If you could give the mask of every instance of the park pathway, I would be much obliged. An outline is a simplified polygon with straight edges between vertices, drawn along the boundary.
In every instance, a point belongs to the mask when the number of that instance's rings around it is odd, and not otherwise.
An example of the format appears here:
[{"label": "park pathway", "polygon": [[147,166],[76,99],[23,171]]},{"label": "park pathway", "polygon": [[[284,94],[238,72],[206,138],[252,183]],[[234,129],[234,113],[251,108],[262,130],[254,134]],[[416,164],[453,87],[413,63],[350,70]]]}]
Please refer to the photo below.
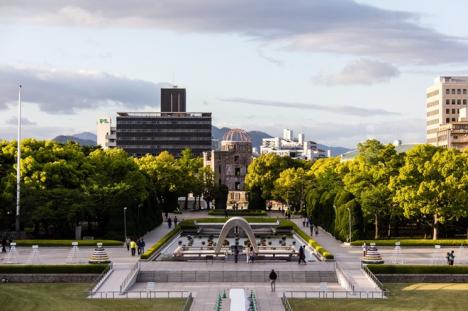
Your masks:
[{"label": "park pathway", "polygon": [[[331,253],[333,254],[337,263],[342,269],[355,283],[355,290],[360,291],[379,291],[379,289],[374,282],[369,279],[369,278],[361,268],[361,261],[360,259],[362,254],[359,248],[353,248],[353,247],[344,245],[341,241],[336,240],[331,234],[319,227],[319,234],[312,237],[315,240]],[[307,233],[310,234],[308,226],[303,229],[302,218],[290,219],[294,222]]]}]

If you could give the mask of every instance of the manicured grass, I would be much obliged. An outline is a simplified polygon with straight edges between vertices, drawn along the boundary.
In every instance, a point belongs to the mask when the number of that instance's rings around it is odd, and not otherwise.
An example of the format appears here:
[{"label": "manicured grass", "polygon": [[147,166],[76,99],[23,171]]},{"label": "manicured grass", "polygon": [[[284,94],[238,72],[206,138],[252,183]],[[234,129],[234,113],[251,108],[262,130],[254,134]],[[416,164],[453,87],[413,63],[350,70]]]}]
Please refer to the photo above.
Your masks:
[{"label": "manicured grass", "polygon": [[468,240],[464,239],[443,239],[439,240],[421,239],[390,239],[388,240],[357,240],[352,242],[351,245],[356,246],[361,246],[364,242],[368,245],[371,243],[376,243],[377,246],[395,246],[395,242],[400,242],[400,246],[432,246],[436,245],[447,246],[453,246],[468,245]]},{"label": "manicured grass", "polygon": [[151,310],[180,311],[185,303],[185,299],[118,299],[114,300],[100,299],[87,299],[86,297],[90,284],[49,283],[23,284],[9,284],[0,284],[0,310],[5,311],[47,311],[51,310],[58,311],[80,311],[85,310],[89,311],[102,310],[120,310],[124,311],[135,310]]},{"label": "manicured grass", "polygon": [[459,266],[437,265],[368,265],[368,268],[375,274],[468,274],[468,266]]},{"label": "manicured grass", "polygon": [[417,283],[413,284],[384,284],[391,292],[390,298],[386,299],[363,300],[357,299],[288,299],[294,311],[325,310],[365,311],[368,310],[405,310],[409,311],[418,310],[443,310],[458,311],[467,310],[468,300],[468,284],[426,283]]},{"label": "manicured grass", "polygon": [[34,245],[45,246],[62,246],[71,247],[73,242],[78,242],[78,246],[95,246],[99,243],[103,243],[104,246],[122,246],[123,242],[115,240],[60,240],[40,239],[35,240],[16,240],[17,246],[30,246]]},{"label": "manicured grass", "polygon": [[0,265],[0,273],[19,273],[30,274],[34,273],[41,274],[51,274],[64,273],[68,274],[83,273],[91,273],[98,274],[102,273],[107,266],[107,264],[84,264],[80,265]]}]

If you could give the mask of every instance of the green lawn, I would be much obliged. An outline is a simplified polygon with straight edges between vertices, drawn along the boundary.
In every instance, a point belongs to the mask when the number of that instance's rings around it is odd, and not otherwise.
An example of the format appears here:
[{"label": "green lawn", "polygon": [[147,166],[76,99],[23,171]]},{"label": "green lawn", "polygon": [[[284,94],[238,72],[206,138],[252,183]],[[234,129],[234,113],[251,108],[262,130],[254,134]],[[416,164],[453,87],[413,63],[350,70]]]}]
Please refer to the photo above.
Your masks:
[{"label": "green lawn", "polygon": [[0,310],[5,311],[22,310],[20,311],[64,310],[68,311],[83,310],[123,310],[127,311],[134,310],[151,310],[180,311],[185,303],[185,299],[122,299],[115,300],[93,299],[87,299],[86,297],[90,284],[47,283],[25,284],[11,284],[0,284]]},{"label": "green lawn", "polygon": [[407,311],[424,310],[446,310],[455,311],[468,309],[468,284],[440,283],[417,283],[413,284],[384,284],[391,292],[391,296],[387,299],[362,300],[356,299],[334,299],[288,299],[294,311],[319,310],[344,310],[348,311],[383,310],[403,310]]}]

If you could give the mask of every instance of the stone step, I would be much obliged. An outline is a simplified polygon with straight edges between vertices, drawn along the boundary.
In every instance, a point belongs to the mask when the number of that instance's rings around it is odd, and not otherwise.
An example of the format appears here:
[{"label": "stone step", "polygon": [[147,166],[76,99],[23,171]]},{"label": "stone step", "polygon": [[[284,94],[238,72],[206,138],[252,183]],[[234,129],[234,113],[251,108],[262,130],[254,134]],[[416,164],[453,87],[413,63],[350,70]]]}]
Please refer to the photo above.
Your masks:
[{"label": "stone step", "polygon": [[[161,283],[168,282],[256,282],[269,282],[269,277],[270,271],[140,271],[136,282],[157,282]],[[321,282],[336,283],[337,281],[336,273],[333,271],[276,271],[278,277],[277,282],[296,282],[317,283]]]}]

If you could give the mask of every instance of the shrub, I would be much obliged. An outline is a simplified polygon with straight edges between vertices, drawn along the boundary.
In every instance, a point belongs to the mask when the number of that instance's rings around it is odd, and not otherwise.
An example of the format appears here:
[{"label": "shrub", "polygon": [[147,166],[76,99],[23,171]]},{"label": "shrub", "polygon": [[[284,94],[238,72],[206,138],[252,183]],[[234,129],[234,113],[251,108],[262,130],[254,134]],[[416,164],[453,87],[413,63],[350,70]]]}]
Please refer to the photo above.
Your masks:
[{"label": "shrub", "polygon": [[81,265],[0,265],[0,273],[11,273],[34,274],[69,274],[90,273],[97,274],[102,273],[107,266],[107,264],[83,264]]},{"label": "shrub", "polygon": [[447,246],[460,246],[461,244],[468,245],[468,240],[462,239],[433,240],[425,239],[391,239],[389,240],[357,240],[352,242],[351,245],[356,246],[361,246],[364,242],[369,245],[371,243],[376,243],[377,246],[395,246],[395,242],[400,242],[402,246],[432,246],[436,245]]},{"label": "shrub", "polygon": [[307,234],[303,231],[294,223],[288,220],[285,220],[285,222],[289,222],[292,227],[296,233],[297,234],[305,241],[307,241],[308,245],[312,247],[313,248],[326,259],[330,259],[330,260],[334,259],[334,256],[328,251],[324,248]]},{"label": "shrub", "polygon": [[[263,210],[227,210],[228,214],[228,216],[265,216],[268,214]],[[220,210],[214,209],[216,210],[209,210],[208,213],[211,216],[224,216],[225,214],[225,210]]]},{"label": "shrub", "polygon": [[44,240],[41,239],[37,240],[16,240],[17,246],[30,246],[34,245],[43,246],[64,246],[71,247],[73,242],[78,242],[78,246],[95,246],[99,243],[103,243],[104,246],[122,246],[123,242],[115,240],[48,240]]},{"label": "shrub", "polygon": [[459,266],[437,265],[368,265],[368,268],[375,274],[468,274],[468,266]]}]

